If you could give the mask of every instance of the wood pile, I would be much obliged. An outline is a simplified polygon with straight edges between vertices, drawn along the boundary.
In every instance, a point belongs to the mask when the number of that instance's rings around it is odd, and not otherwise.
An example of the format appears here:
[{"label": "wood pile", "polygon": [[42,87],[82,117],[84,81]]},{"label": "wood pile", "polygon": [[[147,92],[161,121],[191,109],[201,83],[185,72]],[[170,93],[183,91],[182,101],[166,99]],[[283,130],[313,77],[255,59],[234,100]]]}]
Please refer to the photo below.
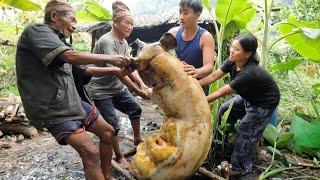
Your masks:
[{"label": "wood pile", "polygon": [[20,97],[18,97],[14,95],[11,95],[7,98],[0,98],[0,148],[11,148],[14,143],[18,143],[23,141],[25,137],[28,138],[32,138],[38,135],[37,129],[32,126],[30,126],[23,107]]}]

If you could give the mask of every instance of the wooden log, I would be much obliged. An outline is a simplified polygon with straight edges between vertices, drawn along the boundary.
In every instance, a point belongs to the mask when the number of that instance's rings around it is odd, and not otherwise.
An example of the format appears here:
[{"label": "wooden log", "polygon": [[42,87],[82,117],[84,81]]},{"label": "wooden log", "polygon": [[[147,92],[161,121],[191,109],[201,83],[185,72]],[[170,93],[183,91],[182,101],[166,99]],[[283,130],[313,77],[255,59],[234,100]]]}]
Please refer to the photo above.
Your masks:
[{"label": "wooden log", "polygon": [[14,95],[10,95],[8,99],[8,102],[13,104],[7,106],[5,109],[4,116],[5,114],[5,121],[7,122],[11,122],[11,121],[13,117],[14,116],[15,116],[14,112],[16,108],[16,97]]},{"label": "wooden log", "polygon": [[133,147],[128,150],[124,152],[123,153],[124,157],[126,157],[136,153],[136,147]]},{"label": "wooden log", "polygon": [[128,179],[130,180],[134,180],[135,179],[128,170],[121,168],[120,164],[118,163],[114,160],[112,160],[111,163],[112,167],[116,169],[118,171]]},{"label": "wooden log", "polygon": [[9,133],[18,134],[23,134],[25,137],[32,138],[38,135],[38,133],[37,129],[32,126],[24,125],[26,124],[16,123],[1,123],[0,126],[0,130],[5,134]]},{"label": "wooden log", "polygon": [[204,168],[205,167],[200,167],[198,170],[198,172],[209,177],[209,178],[217,180],[226,180],[226,179],[211,172]]},{"label": "wooden log", "polygon": [[26,118],[26,116],[24,108],[22,104],[20,104],[17,112],[17,117],[22,118]]}]

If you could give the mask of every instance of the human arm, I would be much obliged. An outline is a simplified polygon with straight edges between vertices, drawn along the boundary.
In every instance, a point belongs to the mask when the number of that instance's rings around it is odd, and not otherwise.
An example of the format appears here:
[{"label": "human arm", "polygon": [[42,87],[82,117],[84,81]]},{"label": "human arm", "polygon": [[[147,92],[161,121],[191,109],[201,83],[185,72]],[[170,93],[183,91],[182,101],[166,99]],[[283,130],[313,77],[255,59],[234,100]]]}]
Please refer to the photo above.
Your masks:
[{"label": "human arm", "polygon": [[208,102],[210,103],[223,96],[231,93],[235,91],[228,85],[226,85],[222,87],[216,91],[208,95],[207,98]]},{"label": "human arm", "polygon": [[201,37],[200,41],[200,45],[202,49],[202,53],[203,59],[202,58],[203,64],[203,66],[195,70],[197,75],[196,78],[200,79],[208,75],[212,72],[215,60],[215,45],[214,40],[212,36],[209,32],[206,31]]},{"label": "human arm", "polygon": [[91,76],[95,75],[96,76],[103,76],[107,74],[117,74],[115,75],[119,74],[120,71],[122,71],[120,68],[116,67],[99,67],[91,66],[86,68],[85,75]]},{"label": "human arm", "polygon": [[175,37],[177,32],[179,29],[179,27],[174,27],[172,28],[167,32],[170,33]]},{"label": "human arm", "polygon": [[146,90],[148,89],[142,89],[138,87],[138,85],[133,82],[129,77],[130,76],[124,75],[126,76],[121,76],[119,77],[118,75],[118,77],[127,87],[138,95],[145,99],[148,99],[149,98],[147,93]]},{"label": "human arm", "polygon": [[112,64],[119,67],[123,67],[127,66],[131,62],[129,57],[124,56],[120,55],[111,55],[99,54],[95,54],[80,52],[72,50],[67,50],[58,55],[58,58],[63,62],[77,65],[90,64],[94,64],[99,62],[103,62]]},{"label": "human arm", "polygon": [[218,70],[199,80],[200,85],[203,86],[203,87],[208,85],[216,81],[221,78],[221,77],[225,75],[225,73],[220,69],[218,69]]},{"label": "human arm", "polygon": [[142,80],[137,70],[133,70],[135,71],[131,72],[131,76],[129,73],[129,77],[136,83],[137,83],[141,90],[142,89],[146,89],[148,88]]},{"label": "human arm", "polygon": [[115,56],[94,54],[81,52],[75,50],[68,44],[56,34],[46,25],[35,25],[29,26],[26,30],[26,34],[25,38],[29,44],[27,45],[29,49],[33,52],[35,56],[39,58],[45,66],[47,68],[59,67],[64,63],[69,63],[75,65],[91,64],[99,62],[104,62],[113,64],[116,66],[123,67],[127,66],[130,62],[129,57],[121,56]]}]

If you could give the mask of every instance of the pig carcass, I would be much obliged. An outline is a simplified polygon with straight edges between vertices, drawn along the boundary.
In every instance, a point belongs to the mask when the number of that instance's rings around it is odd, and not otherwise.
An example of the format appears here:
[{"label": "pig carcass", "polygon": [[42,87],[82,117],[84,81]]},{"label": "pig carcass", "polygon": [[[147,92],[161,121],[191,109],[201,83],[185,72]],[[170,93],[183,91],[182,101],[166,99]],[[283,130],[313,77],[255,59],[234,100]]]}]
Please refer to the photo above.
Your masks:
[{"label": "pig carcass", "polygon": [[136,64],[138,70],[141,77],[148,85],[154,87],[149,92],[150,99],[163,109],[164,114],[163,124],[159,133],[151,136],[142,143],[138,145],[136,154],[131,163],[132,168],[131,173],[139,179],[157,179],[161,180],[170,179],[183,179],[193,174],[202,164],[206,158],[211,146],[213,131],[213,125],[211,121],[209,104],[203,91],[196,79],[190,76],[185,73],[182,64],[176,57],[169,53],[165,47],[160,44],[152,44],[143,48],[133,63]]}]

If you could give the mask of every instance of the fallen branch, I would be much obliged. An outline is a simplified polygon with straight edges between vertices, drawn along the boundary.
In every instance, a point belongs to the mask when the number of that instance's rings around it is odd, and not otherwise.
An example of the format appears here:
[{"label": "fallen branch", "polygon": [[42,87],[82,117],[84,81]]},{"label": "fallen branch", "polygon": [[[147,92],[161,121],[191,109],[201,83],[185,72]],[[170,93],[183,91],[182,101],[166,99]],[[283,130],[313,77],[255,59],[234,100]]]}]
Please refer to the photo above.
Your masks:
[{"label": "fallen branch", "polygon": [[209,177],[209,178],[219,180],[224,180],[226,179],[213,173],[202,167],[201,166],[198,170],[198,172]]},{"label": "fallen branch", "polygon": [[116,169],[118,171],[128,179],[130,180],[134,180],[135,178],[131,175],[129,171],[122,168],[121,167],[119,163],[118,163],[114,160],[112,160],[111,163],[112,167]]},{"label": "fallen branch", "polygon": [[124,152],[123,155],[126,156],[124,157],[129,156],[133,154],[136,153],[136,147],[132,147],[132,148]]},{"label": "fallen branch", "polygon": [[30,138],[34,137],[38,135],[37,129],[32,126],[30,126],[18,123],[14,123],[10,122],[12,123],[0,123],[0,130],[5,134],[10,132],[10,133],[12,132],[16,134],[22,134],[29,138]]},{"label": "fallen branch", "polygon": [[130,141],[134,142],[134,138],[133,137],[128,135],[123,135],[125,136],[120,136]]}]

